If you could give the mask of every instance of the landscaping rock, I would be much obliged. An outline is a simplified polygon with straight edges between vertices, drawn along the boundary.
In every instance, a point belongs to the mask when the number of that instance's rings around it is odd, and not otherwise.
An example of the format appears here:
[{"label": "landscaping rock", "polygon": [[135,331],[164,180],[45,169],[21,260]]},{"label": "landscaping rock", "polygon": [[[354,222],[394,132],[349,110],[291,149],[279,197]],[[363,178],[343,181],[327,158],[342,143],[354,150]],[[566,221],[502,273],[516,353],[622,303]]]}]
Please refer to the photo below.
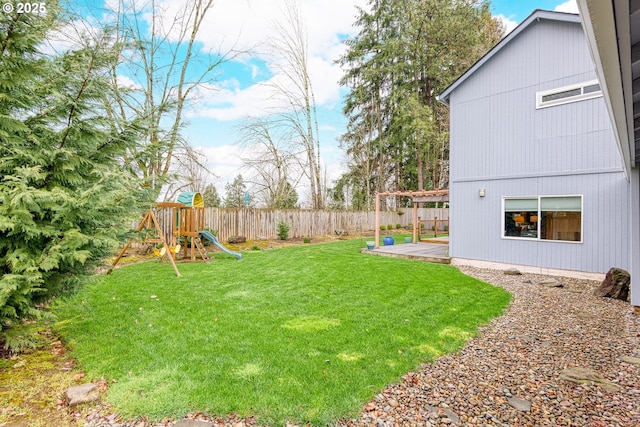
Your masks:
[{"label": "landscaping rock", "polygon": [[640,366],[640,358],[636,357],[629,356],[625,356],[621,358],[621,361],[631,364]]},{"label": "landscaping rock", "polygon": [[560,375],[559,379],[572,382],[579,384],[587,384],[592,383],[600,385],[604,389],[611,392],[615,392],[619,391],[619,386],[609,381],[596,372],[586,368],[578,367],[566,368]]},{"label": "landscaping rock", "polygon": [[509,397],[508,399],[508,403],[513,407],[518,410],[524,412],[530,412],[531,410],[531,402],[527,400],[522,399],[515,397]]},{"label": "landscaping rock", "polygon": [[230,236],[228,239],[228,243],[235,244],[243,243],[246,242],[246,237],[244,236]]},{"label": "landscaping rock", "polygon": [[518,270],[514,268],[510,268],[510,269],[505,270],[502,272],[506,275],[521,275],[522,273]]},{"label": "landscaping rock", "polygon": [[87,383],[82,385],[70,388],[65,392],[64,397],[68,404],[68,405],[72,407],[80,404],[93,402],[99,400],[99,391],[96,384],[91,383]]},{"label": "landscaping rock", "polygon": [[607,273],[604,280],[599,288],[594,291],[595,296],[606,297],[617,299],[624,301],[630,301],[630,274],[625,270],[618,268],[611,268]]},{"label": "landscaping rock", "polygon": [[456,424],[460,423],[460,418],[457,413],[456,413],[452,410],[449,408],[442,408],[445,415],[444,419],[448,419],[452,421],[451,422]]},{"label": "landscaping rock", "polygon": [[556,288],[563,287],[563,284],[557,280],[553,278],[549,278],[541,281],[538,284],[542,286],[553,288],[555,287]]}]

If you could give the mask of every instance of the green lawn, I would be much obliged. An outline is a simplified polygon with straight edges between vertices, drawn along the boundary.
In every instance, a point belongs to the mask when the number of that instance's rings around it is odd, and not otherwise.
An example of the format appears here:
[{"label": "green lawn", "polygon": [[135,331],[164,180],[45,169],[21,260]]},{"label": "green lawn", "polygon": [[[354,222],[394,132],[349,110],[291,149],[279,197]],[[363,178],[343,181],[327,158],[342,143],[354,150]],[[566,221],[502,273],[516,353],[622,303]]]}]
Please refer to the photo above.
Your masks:
[{"label": "green lawn", "polygon": [[257,416],[261,423],[282,425],[286,421],[324,425],[357,414],[368,399],[424,362],[458,349],[477,332],[477,327],[503,312],[511,297],[503,290],[463,275],[453,267],[416,261],[369,256],[358,252],[364,242],[356,240],[244,253],[241,261],[221,253],[210,263],[178,264],[182,277],[176,278],[169,263],[150,262],[117,269],[56,308],[60,320],[58,328],[68,342],[89,378],[109,379],[108,399],[124,416],[179,417],[194,410],[217,415]]}]

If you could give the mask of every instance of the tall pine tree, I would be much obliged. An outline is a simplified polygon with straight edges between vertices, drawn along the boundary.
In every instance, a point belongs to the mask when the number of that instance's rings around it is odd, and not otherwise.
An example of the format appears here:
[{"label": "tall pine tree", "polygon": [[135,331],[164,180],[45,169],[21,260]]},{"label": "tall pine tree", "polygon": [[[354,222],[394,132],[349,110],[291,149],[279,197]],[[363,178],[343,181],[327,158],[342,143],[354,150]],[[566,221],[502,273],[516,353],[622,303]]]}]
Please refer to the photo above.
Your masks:
[{"label": "tall pine tree", "polygon": [[208,184],[205,188],[202,194],[203,200],[206,207],[220,207],[221,203],[221,200],[216,188],[213,184]]},{"label": "tall pine tree", "polygon": [[231,183],[227,183],[225,186],[226,197],[224,199],[224,208],[238,208],[245,207],[245,203],[246,185],[243,178],[241,174],[238,174]]},{"label": "tall pine tree", "polygon": [[366,208],[371,208],[373,194],[378,191],[444,188],[448,185],[448,111],[436,101],[436,96],[501,38],[503,31],[500,23],[491,17],[488,1],[472,0],[369,0],[369,10],[361,9],[356,23],[361,29],[358,35],[347,41],[348,50],[339,61],[346,71],[341,83],[352,89],[347,97],[344,110],[349,120],[342,142],[350,161],[349,169],[342,178],[336,197],[343,198],[349,194],[359,199],[350,201],[352,206],[360,206],[364,195]]},{"label": "tall pine tree", "polygon": [[24,320],[39,317],[42,313],[39,309],[52,298],[72,292],[93,273],[105,257],[110,255],[125,233],[125,226],[142,198],[136,178],[123,170],[121,157],[138,135],[138,128],[131,123],[120,125],[121,133],[113,134],[111,125],[104,120],[103,99],[108,83],[105,76],[110,64],[116,59],[107,43],[99,42],[55,56],[47,56],[39,50],[50,30],[61,27],[64,23],[54,2],[47,2],[47,14],[0,14],[0,221],[0,341],[9,346],[7,331]]}]

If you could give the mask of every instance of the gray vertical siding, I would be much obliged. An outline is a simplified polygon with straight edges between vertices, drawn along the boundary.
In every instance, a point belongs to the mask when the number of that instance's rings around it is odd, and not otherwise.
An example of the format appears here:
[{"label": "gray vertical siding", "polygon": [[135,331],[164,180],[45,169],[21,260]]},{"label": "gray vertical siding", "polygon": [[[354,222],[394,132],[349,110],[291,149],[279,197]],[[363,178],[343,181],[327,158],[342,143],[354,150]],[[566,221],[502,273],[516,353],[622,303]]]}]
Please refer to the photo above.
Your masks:
[{"label": "gray vertical siding", "polygon": [[[476,181],[457,183],[451,191],[451,216],[450,253],[453,257],[550,268],[602,273],[614,266],[628,269],[628,251],[630,240],[628,224],[630,207],[628,195],[629,185],[623,173],[605,173],[599,174],[574,175],[506,180]],[[502,198],[508,196],[567,195],[583,195],[583,243],[502,238]],[[486,196],[481,199],[478,194],[479,188],[485,188]]]},{"label": "gray vertical siding", "polygon": [[[449,99],[451,112],[451,219],[450,253],[451,257],[551,268],[592,272],[605,272],[612,266],[628,268],[630,206],[629,201],[629,183],[624,174],[603,97],[536,110],[536,92],[588,81],[596,78],[581,26],[576,23],[541,20],[532,23],[452,92]],[[567,195],[583,195],[583,243],[578,243],[506,239],[502,238],[502,197],[510,196]],[[486,188],[486,197],[479,198],[479,188]]]}]

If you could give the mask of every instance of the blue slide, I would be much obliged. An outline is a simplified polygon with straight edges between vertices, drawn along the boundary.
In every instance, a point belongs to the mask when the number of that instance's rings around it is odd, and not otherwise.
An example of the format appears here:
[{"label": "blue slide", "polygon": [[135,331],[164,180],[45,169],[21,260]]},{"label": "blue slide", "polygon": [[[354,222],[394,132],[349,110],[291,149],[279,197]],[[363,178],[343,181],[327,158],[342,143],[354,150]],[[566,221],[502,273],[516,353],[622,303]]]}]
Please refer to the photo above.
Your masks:
[{"label": "blue slide", "polygon": [[200,236],[205,239],[211,242],[216,246],[226,253],[235,256],[238,260],[242,259],[242,255],[240,253],[232,251],[228,249],[219,242],[215,235],[214,235],[208,231],[204,230],[199,232]]}]

